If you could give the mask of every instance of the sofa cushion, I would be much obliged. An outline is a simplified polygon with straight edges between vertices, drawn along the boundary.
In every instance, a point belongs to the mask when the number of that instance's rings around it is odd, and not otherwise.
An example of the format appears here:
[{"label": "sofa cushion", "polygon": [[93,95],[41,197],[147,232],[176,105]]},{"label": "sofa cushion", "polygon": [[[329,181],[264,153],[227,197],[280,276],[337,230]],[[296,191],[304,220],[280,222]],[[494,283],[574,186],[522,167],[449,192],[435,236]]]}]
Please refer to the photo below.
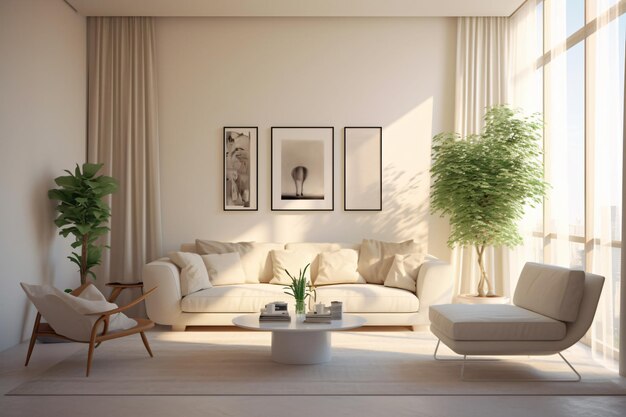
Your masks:
[{"label": "sofa cushion", "polygon": [[[284,301],[289,303],[291,308],[294,304],[294,298],[284,293],[282,286],[267,284],[238,284],[233,285],[214,287],[191,294],[182,299],[181,306],[183,312],[232,313],[244,313],[257,312],[267,304],[274,301]],[[365,284],[340,284],[317,288],[317,301],[330,305],[331,301],[343,301],[343,312],[352,313],[406,313],[418,311],[419,303],[416,296],[406,291],[382,286]]]},{"label": "sofa cushion", "polygon": [[575,321],[577,317],[584,290],[585,280],[585,275],[584,271],[570,269],[554,266],[529,262],[525,264],[518,281],[514,295],[513,301],[515,305],[558,320],[569,322]]},{"label": "sofa cushion", "polygon": [[276,301],[285,301],[293,304],[293,297],[286,294],[281,286],[274,285],[265,283],[267,284],[242,284],[222,286],[218,286],[191,294],[182,299],[181,306],[183,312],[231,313],[247,313],[258,312],[267,304]]},{"label": "sofa cushion", "polygon": [[[311,282],[311,269],[310,265],[315,257],[317,256],[314,252],[310,252],[291,250],[271,250],[271,256],[273,271],[273,277],[270,282],[271,284],[290,285],[292,282],[290,275],[295,278],[299,277],[301,271],[307,270],[306,271],[307,282]],[[308,264],[310,267],[306,268]]]},{"label": "sofa cushion", "polygon": [[368,283],[379,284],[383,284],[392,265],[394,256],[398,254],[413,254],[423,259],[422,245],[416,243],[412,240],[398,243],[381,241],[368,239],[364,239],[361,243],[358,266],[358,270]]},{"label": "sofa cushion", "polygon": [[272,278],[272,263],[269,254],[271,250],[284,248],[284,244],[274,243],[246,242],[240,242],[236,243],[230,242],[222,242],[197,239],[195,245],[197,254],[222,254],[236,251],[240,254],[242,265],[246,275],[246,282],[251,283],[268,283]]},{"label": "sofa cushion", "polygon": [[177,267],[181,269],[180,276],[180,284],[182,296],[204,289],[209,288],[212,286],[210,282],[207,269],[200,255],[194,253],[182,252],[171,252],[168,255],[171,260]]},{"label": "sofa cushion", "polygon": [[215,286],[225,285],[240,284],[246,283],[246,275],[242,267],[239,252],[231,252],[233,253],[200,255],[208,271],[211,284]]},{"label": "sofa cushion", "polygon": [[314,281],[314,286],[319,286],[332,284],[351,283],[365,283],[364,278],[357,272],[358,252],[352,249],[338,249],[340,250],[322,252],[318,255],[319,269],[317,276]]},{"label": "sofa cushion", "polygon": [[566,333],[566,325],[562,322],[513,305],[480,305],[447,304],[430,306],[429,313],[431,324],[448,337],[454,340],[479,341],[541,341],[560,340],[564,338]]},{"label": "sofa cushion", "polygon": [[419,301],[415,294],[404,290],[377,285],[367,284],[340,284],[320,287],[316,288],[317,296],[317,301],[329,305],[333,301],[341,301],[343,304],[343,311],[349,313],[410,313],[417,312],[419,308]]}]

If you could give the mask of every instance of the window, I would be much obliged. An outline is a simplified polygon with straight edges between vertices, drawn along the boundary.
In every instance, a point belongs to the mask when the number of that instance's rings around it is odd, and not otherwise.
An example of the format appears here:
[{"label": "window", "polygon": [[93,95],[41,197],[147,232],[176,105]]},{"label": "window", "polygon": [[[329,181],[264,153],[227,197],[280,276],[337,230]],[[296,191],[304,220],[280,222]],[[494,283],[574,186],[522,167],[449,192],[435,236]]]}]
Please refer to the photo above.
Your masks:
[{"label": "window", "polygon": [[[586,340],[601,357],[617,360],[618,346],[621,246],[623,113],[624,95],[624,54],[626,39],[626,6],[617,0],[536,0],[534,10],[538,32],[534,41],[537,61],[535,78],[537,94],[543,98],[545,167],[546,178],[552,186],[543,208],[543,221],[534,221],[534,236],[527,241],[535,260],[582,269],[605,276],[606,280],[596,320]],[[542,218],[535,213],[535,219]]]}]

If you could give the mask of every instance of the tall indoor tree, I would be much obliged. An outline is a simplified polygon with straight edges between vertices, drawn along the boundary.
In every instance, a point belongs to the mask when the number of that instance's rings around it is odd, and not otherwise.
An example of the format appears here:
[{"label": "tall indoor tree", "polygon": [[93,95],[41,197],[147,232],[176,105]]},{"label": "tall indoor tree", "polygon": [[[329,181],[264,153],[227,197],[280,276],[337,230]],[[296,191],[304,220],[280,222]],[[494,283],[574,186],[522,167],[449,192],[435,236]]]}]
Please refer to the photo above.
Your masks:
[{"label": "tall indoor tree", "polygon": [[109,231],[107,224],[110,217],[110,207],[102,200],[105,196],[114,193],[118,187],[118,182],[112,177],[103,175],[95,176],[104,164],[84,163],[81,170],[77,164],[74,173],[67,170],[68,175],[57,177],[54,182],[60,187],[48,190],[48,197],[59,202],[56,208],[58,215],[55,221],[56,226],[60,228],[59,234],[65,237],[72,235],[75,239],[71,246],[75,249],[81,248],[79,253],[73,252],[68,258],[79,267],[81,285],[85,283],[87,275],[96,278],[92,268],[101,262],[102,251],[105,245],[96,244],[96,240]]},{"label": "tall indoor tree", "polygon": [[541,144],[542,124],[538,114],[523,116],[519,110],[503,105],[488,108],[484,117],[484,128],[481,134],[461,138],[457,133],[440,133],[433,138],[431,175],[433,179],[431,190],[431,211],[449,217],[451,228],[448,245],[474,246],[481,275],[477,290],[480,297],[495,295],[490,281],[485,270],[483,254],[488,246],[517,246],[523,242],[518,225],[527,207],[541,203],[548,186],[543,177],[543,169]]}]

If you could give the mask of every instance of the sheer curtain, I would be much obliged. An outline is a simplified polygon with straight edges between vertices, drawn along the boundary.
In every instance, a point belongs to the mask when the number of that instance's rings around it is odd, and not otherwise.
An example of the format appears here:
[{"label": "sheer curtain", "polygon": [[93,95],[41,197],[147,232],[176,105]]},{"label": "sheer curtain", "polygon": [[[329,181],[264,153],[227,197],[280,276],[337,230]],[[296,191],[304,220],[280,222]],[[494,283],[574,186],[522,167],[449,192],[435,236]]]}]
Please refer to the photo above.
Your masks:
[{"label": "sheer curtain", "polygon": [[[141,272],[143,265],[161,255],[161,227],[159,169],[157,96],[155,66],[155,32],[153,19],[141,17],[89,17],[88,25],[88,161],[93,162],[103,162],[105,173],[119,180],[120,188],[110,199],[112,214],[110,225],[111,231],[105,238],[111,249],[105,252],[102,265],[98,272],[98,282],[100,286],[109,281],[133,282],[141,280]],[[129,299],[131,295],[122,293],[122,297]]]},{"label": "sheer curtain", "polygon": [[[486,108],[498,104],[506,103],[508,83],[506,77],[508,65],[508,36],[509,22],[508,18],[494,17],[460,17],[457,23],[457,47],[455,115],[455,132],[460,133],[463,137],[469,134],[479,133],[483,125],[482,119]],[[474,247],[456,247],[452,254],[452,263],[454,268],[456,293],[475,293],[480,276]],[[485,264],[488,275],[494,284],[495,293],[501,294],[504,290],[504,266],[502,249],[489,248],[485,253]]]},{"label": "sheer curtain", "polygon": [[591,346],[596,357],[607,360],[613,366],[618,359],[619,345],[619,305],[621,257],[622,185],[623,110],[624,74],[624,33],[626,17],[618,15],[618,8],[608,8],[614,2],[600,0],[587,5],[587,16],[597,17],[597,30],[587,37],[587,77],[588,111],[587,144],[590,153],[587,157],[587,176],[588,220],[586,241],[592,243],[591,253],[587,255],[587,270],[603,275],[606,279],[598,310],[591,333]]},{"label": "sheer curtain", "polygon": [[[524,3],[510,19],[510,63],[508,77],[509,88],[507,102],[513,106],[521,109],[525,114],[538,113],[543,113],[543,72],[541,68],[537,69],[537,60],[542,54],[543,49],[542,24],[542,16],[538,12],[536,2],[531,0]],[[524,240],[523,244],[514,248],[507,248],[505,252],[506,260],[506,274],[507,278],[503,284],[506,293],[511,294],[514,290],[521,270],[527,261],[543,262],[543,240],[541,236],[543,229],[543,206],[533,208],[527,207],[525,217],[519,224],[520,232]]]},{"label": "sheer curtain", "polygon": [[[619,297],[621,260],[623,115],[624,111],[624,47],[626,35],[626,15],[620,15],[620,6],[616,0],[547,0],[527,2],[511,19],[511,102],[516,105],[536,109],[544,113],[544,139],[546,179],[552,185],[542,210],[530,211],[523,226],[526,236],[525,246],[515,251],[510,263],[511,269],[519,269],[525,261],[532,260],[587,270],[604,276],[606,280],[596,316],[590,331],[583,341],[591,346],[595,358],[602,360],[610,367],[615,367],[618,354],[619,324],[620,320]],[[518,274],[511,273],[511,288]],[[529,91],[536,96],[536,102],[528,95]]]}]

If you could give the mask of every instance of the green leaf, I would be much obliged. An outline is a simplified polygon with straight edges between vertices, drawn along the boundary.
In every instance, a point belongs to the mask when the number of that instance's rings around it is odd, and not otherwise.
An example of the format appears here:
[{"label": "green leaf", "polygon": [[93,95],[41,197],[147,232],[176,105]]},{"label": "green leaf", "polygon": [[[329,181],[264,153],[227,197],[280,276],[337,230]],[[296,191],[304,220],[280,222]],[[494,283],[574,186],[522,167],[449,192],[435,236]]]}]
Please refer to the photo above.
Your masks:
[{"label": "green leaf", "polygon": [[85,235],[89,233],[91,230],[91,225],[87,224],[76,224],[75,226],[78,231],[81,235]]},{"label": "green leaf", "polygon": [[55,182],[58,186],[62,187],[66,187],[75,188],[80,184],[78,180],[73,176],[62,176],[55,178]]},{"label": "green leaf", "polygon": [[100,163],[98,164],[88,163],[84,163],[82,167],[83,171],[83,175],[87,178],[93,178],[98,171],[102,168],[104,164]]}]

